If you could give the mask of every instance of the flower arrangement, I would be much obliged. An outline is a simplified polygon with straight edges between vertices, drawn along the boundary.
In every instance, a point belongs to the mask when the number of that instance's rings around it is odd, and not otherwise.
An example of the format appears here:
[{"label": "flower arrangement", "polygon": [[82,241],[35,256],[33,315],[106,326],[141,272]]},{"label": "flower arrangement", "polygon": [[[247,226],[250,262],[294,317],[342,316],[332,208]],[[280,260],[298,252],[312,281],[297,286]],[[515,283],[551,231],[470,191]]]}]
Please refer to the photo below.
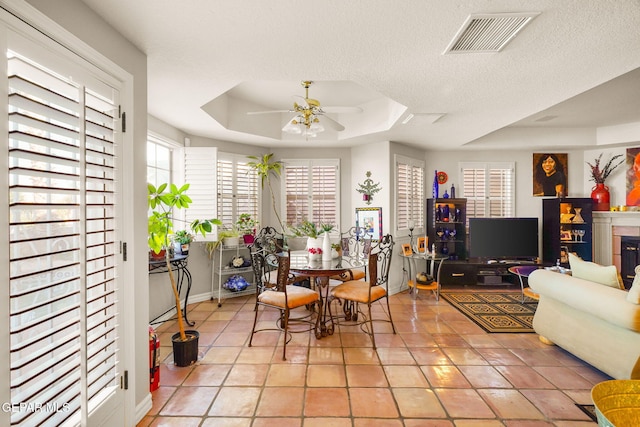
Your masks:
[{"label": "flower arrangement", "polygon": [[247,213],[241,213],[236,222],[236,227],[240,234],[246,235],[247,234],[255,234],[255,230],[259,222],[251,217],[251,215]]},{"label": "flower arrangement", "polygon": [[608,161],[602,169],[600,168],[600,164],[602,156],[602,152],[596,159],[594,163],[586,162],[591,168],[591,176],[590,180],[595,182],[597,184],[604,184],[609,175],[621,164],[624,162],[624,158],[614,165],[613,166],[613,162],[617,159],[624,156],[621,154],[615,155]]},{"label": "flower arrangement", "polygon": [[325,232],[329,232],[333,230],[334,225],[329,223],[320,223],[316,224],[308,220],[303,220],[298,226],[294,226],[290,227],[291,231],[292,231],[294,236],[299,237],[305,236],[312,238],[318,238],[318,236]]}]

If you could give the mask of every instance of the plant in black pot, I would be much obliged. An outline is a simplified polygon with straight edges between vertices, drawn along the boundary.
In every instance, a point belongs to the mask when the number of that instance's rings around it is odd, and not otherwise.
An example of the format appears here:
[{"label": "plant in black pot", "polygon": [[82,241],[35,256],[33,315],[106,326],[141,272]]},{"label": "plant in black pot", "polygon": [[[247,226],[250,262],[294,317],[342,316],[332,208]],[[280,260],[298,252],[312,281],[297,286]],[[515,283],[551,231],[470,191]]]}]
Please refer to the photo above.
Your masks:
[{"label": "plant in black pot", "polygon": [[[170,247],[170,236],[173,232],[173,220],[172,213],[174,209],[188,208],[192,201],[186,194],[190,184],[185,184],[179,188],[174,184],[169,185],[165,183],[156,187],[148,183],[148,203],[151,213],[148,218],[148,245],[153,253],[160,253],[163,249],[167,269],[175,301],[179,331],[172,336],[174,363],[178,366],[188,366],[197,361],[199,332],[194,330],[185,330],[180,298],[175,278],[171,268],[171,258],[170,251],[166,250]],[[214,225],[222,225],[218,219],[209,219],[207,220],[195,220],[191,222],[190,227],[195,234],[205,234],[212,231]]]}]

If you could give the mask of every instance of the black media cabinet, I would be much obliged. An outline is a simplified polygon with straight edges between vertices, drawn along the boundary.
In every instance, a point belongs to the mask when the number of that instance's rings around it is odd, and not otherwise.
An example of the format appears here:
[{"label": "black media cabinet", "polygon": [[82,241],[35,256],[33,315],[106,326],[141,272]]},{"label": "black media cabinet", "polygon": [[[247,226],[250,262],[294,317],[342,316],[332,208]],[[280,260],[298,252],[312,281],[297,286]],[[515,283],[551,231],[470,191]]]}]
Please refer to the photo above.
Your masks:
[{"label": "black media cabinet", "polygon": [[491,263],[484,261],[459,261],[447,260],[442,264],[440,274],[440,283],[442,286],[453,285],[457,286],[470,285],[499,285],[505,283],[514,284],[519,283],[517,277],[508,271],[509,267],[521,265],[535,265],[534,261],[522,261],[508,260]]}]

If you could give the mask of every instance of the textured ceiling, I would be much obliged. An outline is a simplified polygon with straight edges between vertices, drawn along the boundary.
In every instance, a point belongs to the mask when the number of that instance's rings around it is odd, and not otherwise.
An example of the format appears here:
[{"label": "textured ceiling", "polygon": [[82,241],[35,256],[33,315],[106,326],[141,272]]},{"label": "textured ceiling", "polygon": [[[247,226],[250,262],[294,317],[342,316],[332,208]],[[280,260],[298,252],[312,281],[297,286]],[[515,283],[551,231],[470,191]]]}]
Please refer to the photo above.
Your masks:
[{"label": "textured ceiling", "polygon": [[[215,0],[109,0],[82,0],[148,56],[148,113],[191,135],[272,147],[309,145],[348,146],[386,139],[426,148],[464,148],[469,143],[508,126],[591,128],[640,121],[640,3],[636,0],[526,0],[407,0],[399,3],[386,0],[349,1],[335,0],[316,2],[250,0],[242,2]],[[500,53],[442,54],[471,13],[541,12]],[[356,116],[331,115],[347,127],[342,133],[323,132],[314,141],[282,136],[278,130],[291,114],[247,116],[247,110],[291,109],[294,95],[303,96],[302,80],[315,80],[309,95],[327,106],[368,106]],[[439,121],[421,120],[421,113],[447,113]],[[401,123],[410,112],[417,116],[406,124]],[[217,113],[205,112],[207,105],[216,107]]]}]

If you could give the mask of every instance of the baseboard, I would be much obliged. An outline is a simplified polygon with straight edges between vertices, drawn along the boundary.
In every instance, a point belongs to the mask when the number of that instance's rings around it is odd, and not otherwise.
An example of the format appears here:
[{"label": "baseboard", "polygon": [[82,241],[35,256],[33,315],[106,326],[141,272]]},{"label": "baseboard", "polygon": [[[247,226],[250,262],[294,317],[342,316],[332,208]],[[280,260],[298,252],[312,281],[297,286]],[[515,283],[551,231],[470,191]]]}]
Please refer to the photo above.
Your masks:
[{"label": "baseboard", "polygon": [[135,411],[135,425],[137,425],[152,408],[152,397],[151,393],[147,393],[142,401],[136,406]]}]

